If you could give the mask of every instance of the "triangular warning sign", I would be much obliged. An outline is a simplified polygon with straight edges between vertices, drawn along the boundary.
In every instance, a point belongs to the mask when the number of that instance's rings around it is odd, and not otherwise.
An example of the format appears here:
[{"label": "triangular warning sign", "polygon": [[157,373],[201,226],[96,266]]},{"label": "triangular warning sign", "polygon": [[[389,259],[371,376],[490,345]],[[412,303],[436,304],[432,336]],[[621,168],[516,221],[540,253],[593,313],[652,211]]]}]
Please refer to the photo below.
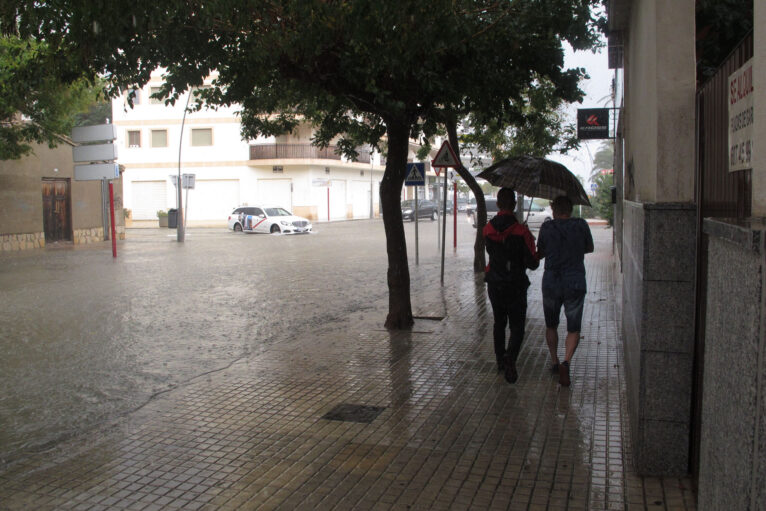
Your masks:
[{"label": "triangular warning sign", "polygon": [[451,146],[448,141],[445,140],[442,145],[436,156],[432,161],[432,167],[455,167],[459,166],[458,159]]}]

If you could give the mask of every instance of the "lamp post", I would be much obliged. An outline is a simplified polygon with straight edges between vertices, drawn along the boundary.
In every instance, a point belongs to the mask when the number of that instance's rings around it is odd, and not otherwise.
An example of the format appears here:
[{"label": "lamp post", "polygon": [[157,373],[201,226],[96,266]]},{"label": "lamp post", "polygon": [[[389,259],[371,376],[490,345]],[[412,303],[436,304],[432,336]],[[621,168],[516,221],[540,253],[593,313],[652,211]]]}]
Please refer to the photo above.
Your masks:
[{"label": "lamp post", "polygon": [[176,182],[177,194],[177,210],[176,215],[177,231],[177,242],[184,242],[185,236],[185,231],[182,198],[182,187],[181,164],[181,156],[184,125],[189,103],[192,93],[191,88],[188,94],[181,125],[179,138],[178,169]]}]

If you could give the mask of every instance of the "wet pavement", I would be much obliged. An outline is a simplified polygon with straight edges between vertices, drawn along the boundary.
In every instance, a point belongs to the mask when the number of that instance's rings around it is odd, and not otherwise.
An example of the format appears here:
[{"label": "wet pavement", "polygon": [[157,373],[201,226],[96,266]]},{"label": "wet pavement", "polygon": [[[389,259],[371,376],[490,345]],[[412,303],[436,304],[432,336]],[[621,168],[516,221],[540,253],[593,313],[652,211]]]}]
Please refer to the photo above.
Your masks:
[{"label": "wet pavement", "polygon": [[598,251],[586,258],[589,286],[580,347],[572,364],[573,384],[566,390],[550,375],[539,287],[542,271],[531,272],[527,336],[520,358],[520,381],[511,386],[495,371],[490,311],[483,283],[471,273],[473,228],[460,221],[458,250],[454,251],[449,230],[444,287],[440,286],[436,223],[420,222],[420,265],[414,265],[414,225],[406,224],[414,312],[419,318],[411,332],[388,332],[382,327],[387,309],[385,240],[380,220],[319,224],[313,236],[238,235],[219,229],[196,229],[179,245],[170,230],[130,230],[114,261],[106,244],[0,255],[0,458],[0,509],[604,509],[696,509],[689,479],[640,478],[633,472],[609,229],[593,226]]}]

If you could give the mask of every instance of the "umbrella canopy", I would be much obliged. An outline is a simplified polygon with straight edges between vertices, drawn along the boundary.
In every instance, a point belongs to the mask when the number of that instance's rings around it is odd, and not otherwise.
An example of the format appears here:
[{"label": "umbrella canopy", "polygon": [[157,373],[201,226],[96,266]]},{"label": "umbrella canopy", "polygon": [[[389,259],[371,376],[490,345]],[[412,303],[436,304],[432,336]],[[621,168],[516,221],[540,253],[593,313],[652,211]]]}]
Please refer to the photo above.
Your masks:
[{"label": "umbrella canopy", "polygon": [[519,156],[502,160],[489,167],[477,175],[496,186],[511,188],[525,196],[552,199],[565,194],[574,204],[591,205],[587,195],[578,179],[562,164],[542,158],[529,156]]}]

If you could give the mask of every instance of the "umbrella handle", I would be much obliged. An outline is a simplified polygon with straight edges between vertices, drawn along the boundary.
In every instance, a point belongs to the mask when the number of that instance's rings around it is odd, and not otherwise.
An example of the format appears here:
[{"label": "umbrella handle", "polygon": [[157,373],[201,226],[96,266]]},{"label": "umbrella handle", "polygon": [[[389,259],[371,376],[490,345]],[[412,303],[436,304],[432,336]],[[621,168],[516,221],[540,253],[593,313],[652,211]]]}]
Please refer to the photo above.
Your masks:
[{"label": "umbrella handle", "polygon": [[529,215],[530,215],[532,203],[533,201],[533,197],[530,197],[530,200],[528,209],[526,214],[526,218],[524,220],[524,224],[527,224]]}]

